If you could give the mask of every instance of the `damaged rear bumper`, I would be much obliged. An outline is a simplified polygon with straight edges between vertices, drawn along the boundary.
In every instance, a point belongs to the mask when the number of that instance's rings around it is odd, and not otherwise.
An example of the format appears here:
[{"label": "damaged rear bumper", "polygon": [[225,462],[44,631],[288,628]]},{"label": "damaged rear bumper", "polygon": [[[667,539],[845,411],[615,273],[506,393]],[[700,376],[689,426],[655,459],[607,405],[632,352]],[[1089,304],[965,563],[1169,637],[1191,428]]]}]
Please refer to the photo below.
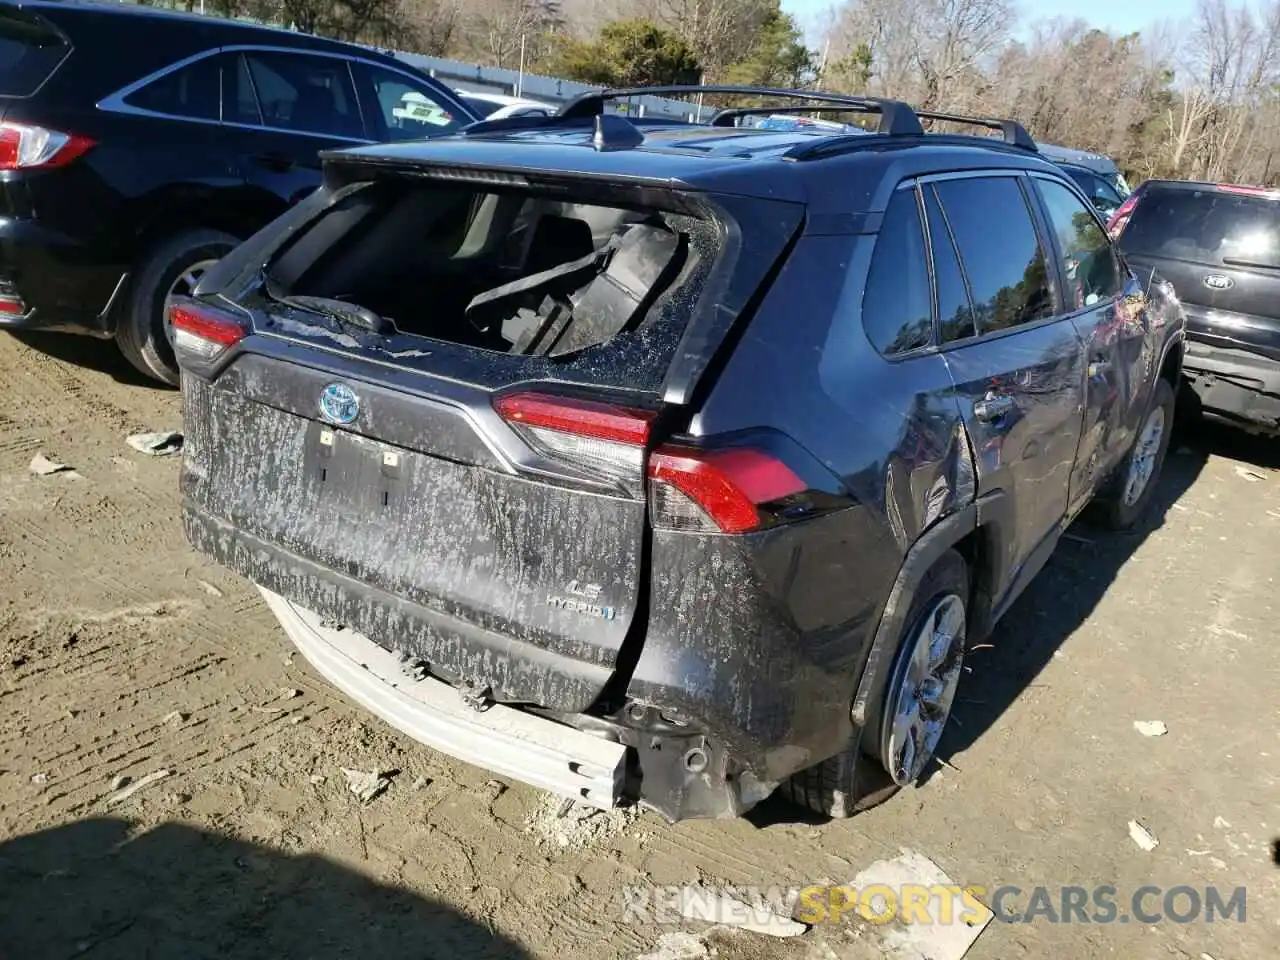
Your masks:
[{"label": "damaged rear bumper", "polygon": [[421,743],[494,772],[603,809],[617,805],[622,798],[626,771],[627,747],[498,703],[481,712],[466,706],[453,687],[430,677],[415,681],[404,674],[399,657],[353,631],[325,627],[318,617],[276,594],[262,588],[264,598],[296,646],[322,676],[362,706]]},{"label": "damaged rear bumper", "polygon": [[[466,626],[311,561],[203,511],[188,499],[182,516],[188,539],[196,549],[257,584],[291,638],[322,675],[357,702],[413,738],[443,753],[600,808],[636,801],[669,819],[738,817],[772,792],[779,780],[763,780],[742,769],[725,747],[735,730],[691,728],[682,720],[668,720],[659,709],[635,698],[609,717],[573,712],[531,699],[518,706],[493,703],[483,711],[474,710],[460,689],[432,675],[415,681],[401,670],[402,658],[395,650],[412,651],[425,629],[440,643],[466,643]],[[567,686],[574,695],[586,681],[602,686],[609,679],[595,667],[509,640],[506,649],[497,646],[504,638],[486,634],[485,663],[504,656],[514,674],[538,673],[544,690],[555,692]],[[326,622],[343,623],[343,630],[324,629]],[[646,693],[661,693],[661,687],[648,683]],[[497,718],[497,728],[483,718]]]}]

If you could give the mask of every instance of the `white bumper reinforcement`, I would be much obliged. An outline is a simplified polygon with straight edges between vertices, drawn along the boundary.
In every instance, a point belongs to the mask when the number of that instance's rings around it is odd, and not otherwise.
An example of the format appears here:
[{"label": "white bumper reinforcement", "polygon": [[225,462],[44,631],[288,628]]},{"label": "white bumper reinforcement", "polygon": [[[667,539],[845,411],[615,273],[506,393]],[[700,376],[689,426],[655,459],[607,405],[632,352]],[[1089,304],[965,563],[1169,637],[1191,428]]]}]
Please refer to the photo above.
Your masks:
[{"label": "white bumper reinforcement", "polygon": [[405,675],[396,656],[358,633],[325,627],[314,614],[263,588],[261,593],[291,639],[320,674],[355,701],[407,735],[446,754],[531,785],[607,810],[617,804],[623,789],[626,748],[622,745],[510,707],[494,705],[482,712],[469,708],[452,686],[430,677],[417,681]]}]

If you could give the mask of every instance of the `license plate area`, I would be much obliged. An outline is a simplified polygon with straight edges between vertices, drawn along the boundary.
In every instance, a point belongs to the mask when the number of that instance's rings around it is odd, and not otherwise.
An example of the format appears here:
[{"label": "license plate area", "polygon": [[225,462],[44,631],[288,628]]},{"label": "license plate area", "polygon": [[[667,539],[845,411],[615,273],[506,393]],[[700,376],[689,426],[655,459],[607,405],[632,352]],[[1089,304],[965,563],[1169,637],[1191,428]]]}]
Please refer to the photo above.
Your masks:
[{"label": "license plate area", "polygon": [[370,521],[393,517],[404,509],[404,500],[412,484],[416,456],[386,443],[338,430],[321,423],[309,423],[306,429],[303,470],[316,507],[349,520],[359,519]]}]

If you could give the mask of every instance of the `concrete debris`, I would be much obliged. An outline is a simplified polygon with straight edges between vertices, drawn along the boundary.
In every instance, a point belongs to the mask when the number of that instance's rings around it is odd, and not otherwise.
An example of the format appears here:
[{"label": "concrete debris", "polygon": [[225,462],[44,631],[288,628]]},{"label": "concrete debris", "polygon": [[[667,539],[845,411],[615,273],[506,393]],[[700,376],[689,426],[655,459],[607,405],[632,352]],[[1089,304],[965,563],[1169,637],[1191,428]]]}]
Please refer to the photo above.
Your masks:
[{"label": "concrete debris", "polygon": [[546,793],[526,822],[526,832],[531,833],[540,845],[556,849],[577,849],[603,843],[624,832],[639,816],[636,807],[616,808],[606,811],[554,794]]},{"label": "concrete debris", "polygon": [[110,807],[122,802],[146,787],[172,775],[173,771],[165,769],[160,769],[144,776],[135,782],[118,790],[106,799],[106,805]]},{"label": "concrete debris", "polygon": [[1161,721],[1134,721],[1133,724],[1135,730],[1145,737],[1157,737],[1166,735],[1168,731],[1166,724]]},{"label": "concrete debris", "polygon": [[735,898],[706,887],[693,885],[682,888],[678,910],[687,919],[704,921],[773,937],[788,938],[801,935],[809,929],[806,924],[775,913],[763,904],[749,905]]},{"label": "concrete debris", "polygon": [[40,772],[35,774],[30,777],[30,783],[37,785],[43,785],[47,783],[49,778],[47,773]]},{"label": "concrete debris", "polygon": [[388,788],[391,782],[389,778],[381,774],[377,770],[365,771],[341,768],[347,779],[349,791],[364,803],[369,803]]},{"label": "concrete debris", "polygon": [[220,598],[224,596],[223,592],[217,587],[211,583],[202,579],[196,581],[206,593],[216,598]]},{"label": "concrete debris", "polygon": [[683,932],[675,932],[662,934],[655,945],[656,949],[652,952],[639,956],[636,960],[703,960],[712,956],[707,944],[702,937]]},{"label": "concrete debris", "polygon": [[49,459],[41,452],[37,452],[29,464],[29,471],[38,476],[48,476],[56,474],[66,474],[69,478],[78,479],[82,476],[69,466]]},{"label": "concrete debris", "polygon": [[414,781],[411,788],[415,791],[420,791],[430,785],[433,781],[429,778],[423,776],[419,776]]},{"label": "concrete debris", "polygon": [[325,783],[327,779],[325,776],[317,774],[311,774],[308,781],[313,785],[321,785]]},{"label": "concrete debris", "polygon": [[161,723],[182,724],[188,719],[188,714],[178,710],[175,710],[163,717]]},{"label": "concrete debris", "polygon": [[[993,914],[985,905],[958,892],[945,907],[940,897],[931,898],[926,907],[932,921],[903,923],[898,919],[874,926],[884,957],[888,960],[961,960],[992,919]],[[932,860],[920,853],[903,849],[898,857],[874,862],[855,876],[852,886],[861,891],[882,883],[892,890],[901,890],[912,884],[930,888],[942,887],[959,891],[960,887]]]},{"label": "concrete debris", "polygon": [[1236,466],[1235,471],[1238,476],[1250,482],[1258,482],[1266,479],[1263,475],[1253,470],[1240,466]]},{"label": "concrete debris", "polygon": [[302,690],[295,688],[280,688],[279,700],[288,700],[296,698],[302,695]]},{"label": "concrete debris", "polygon": [[1159,840],[1150,830],[1135,820],[1130,820],[1128,824],[1129,834],[1134,843],[1145,852],[1152,852],[1159,844]]},{"label": "concrete debris", "polygon": [[139,452],[152,456],[168,456],[182,452],[184,438],[182,433],[177,431],[161,431],[137,434],[127,437],[126,441],[131,447]]},{"label": "concrete debris", "polygon": [[1231,827],[1230,823],[1220,816],[1215,816],[1213,823],[1213,826],[1218,829],[1222,829]]}]

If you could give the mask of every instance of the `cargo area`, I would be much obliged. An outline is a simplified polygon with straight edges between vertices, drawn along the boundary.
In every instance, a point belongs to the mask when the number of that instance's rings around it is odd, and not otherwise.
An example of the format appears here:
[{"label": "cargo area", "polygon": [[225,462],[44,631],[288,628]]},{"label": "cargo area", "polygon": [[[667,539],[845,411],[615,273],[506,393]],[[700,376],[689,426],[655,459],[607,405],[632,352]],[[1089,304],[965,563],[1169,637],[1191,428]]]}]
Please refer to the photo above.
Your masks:
[{"label": "cargo area", "polygon": [[650,320],[653,306],[687,286],[699,263],[715,253],[708,222],[675,212],[580,200],[517,187],[495,192],[477,184],[390,177],[371,184],[325,214],[306,233],[268,265],[267,295],[273,300],[318,313],[344,326],[381,335],[411,335],[510,355],[562,357],[609,343],[616,337],[635,334]]}]

